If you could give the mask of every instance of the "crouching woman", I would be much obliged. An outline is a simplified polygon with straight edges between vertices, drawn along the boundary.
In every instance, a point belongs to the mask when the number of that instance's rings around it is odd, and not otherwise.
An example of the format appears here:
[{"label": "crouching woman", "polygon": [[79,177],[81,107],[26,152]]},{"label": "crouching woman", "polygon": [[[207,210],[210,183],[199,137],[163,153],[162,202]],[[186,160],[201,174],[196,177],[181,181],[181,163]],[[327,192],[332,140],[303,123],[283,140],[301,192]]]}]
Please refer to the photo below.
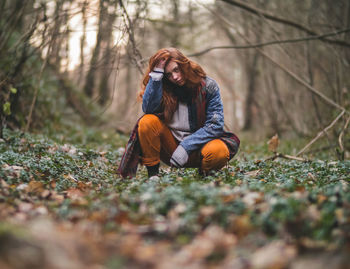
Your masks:
[{"label": "crouching woman", "polygon": [[124,177],[133,177],[136,173],[139,161],[146,166],[149,177],[159,174],[160,161],[174,167],[198,167],[201,174],[207,174],[211,171],[218,170],[225,166],[232,157],[237,153],[240,142],[235,134],[224,131],[224,124],[223,105],[218,84],[212,78],[208,77],[202,67],[185,56],[176,48],[161,49],[150,58],[148,67],[142,82],[142,89],[140,93],[144,115],[139,119],[134,128],[119,166],[118,171]]}]

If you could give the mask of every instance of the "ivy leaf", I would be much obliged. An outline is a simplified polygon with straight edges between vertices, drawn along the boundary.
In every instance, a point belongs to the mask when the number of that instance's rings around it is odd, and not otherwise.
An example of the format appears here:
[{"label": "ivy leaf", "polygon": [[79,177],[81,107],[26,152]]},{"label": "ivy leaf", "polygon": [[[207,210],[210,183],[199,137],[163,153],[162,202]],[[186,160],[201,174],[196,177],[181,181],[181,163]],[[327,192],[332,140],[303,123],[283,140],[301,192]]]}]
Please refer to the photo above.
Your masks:
[{"label": "ivy leaf", "polygon": [[16,94],[17,93],[17,89],[13,87],[11,87],[10,90],[11,93]]},{"label": "ivy leaf", "polygon": [[11,115],[11,106],[10,102],[5,102],[7,103],[3,104],[3,110],[4,114],[8,116]]}]

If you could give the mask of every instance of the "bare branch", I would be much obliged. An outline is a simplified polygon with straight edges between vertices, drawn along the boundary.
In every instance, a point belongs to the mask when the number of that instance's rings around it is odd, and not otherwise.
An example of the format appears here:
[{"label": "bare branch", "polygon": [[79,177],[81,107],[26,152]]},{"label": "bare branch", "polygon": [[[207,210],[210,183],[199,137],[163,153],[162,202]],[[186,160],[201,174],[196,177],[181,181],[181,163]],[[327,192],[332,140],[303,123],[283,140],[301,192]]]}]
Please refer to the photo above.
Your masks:
[{"label": "bare branch", "polygon": [[258,48],[267,46],[271,45],[289,43],[294,43],[313,40],[317,40],[323,37],[326,37],[338,35],[343,33],[350,32],[350,28],[346,28],[348,29],[344,29],[334,32],[326,33],[321,35],[315,36],[310,36],[293,39],[280,40],[276,40],[265,42],[255,44],[228,46],[216,46],[205,49],[199,52],[193,53],[189,55],[189,57],[193,57],[202,55],[216,49],[243,49]]},{"label": "bare branch", "polygon": [[[133,59],[138,69],[141,74],[143,73],[143,69],[141,64],[142,62],[142,56],[136,45],[135,36],[133,28],[133,23],[131,20],[126,8],[125,7],[122,0],[119,0],[119,3],[123,10],[123,11],[128,23],[126,25],[129,36],[129,39],[131,43],[133,48],[133,52],[135,56],[134,59]],[[137,57],[138,59],[135,58]]]},{"label": "bare branch", "polygon": [[[256,15],[262,16],[270,20],[287,25],[288,25],[295,28],[307,33],[311,35],[317,36],[320,35],[311,29],[303,25],[290,20],[285,19],[280,17],[278,17],[267,12],[256,8],[243,2],[236,0],[222,0],[222,1],[234,6],[236,6]],[[329,39],[325,37],[320,37],[319,39],[325,42],[334,44],[342,46],[350,47],[350,43],[346,42],[347,41],[339,40]]]},{"label": "bare branch", "polygon": [[271,160],[275,160],[277,158],[281,158],[294,160],[306,162],[308,162],[311,160],[295,156],[279,153],[275,153],[275,155],[264,160],[266,161]]},{"label": "bare branch", "polygon": [[344,115],[345,111],[344,109],[335,119],[335,120],[323,130],[318,133],[316,137],[307,144],[303,149],[298,152],[296,156],[298,156],[300,155],[315,142],[330,129],[334,126],[337,121]]},{"label": "bare branch", "polygon": [[[335,107],[340,110],[344,111],[349,114],[350,114],[350,112],[343,107],[338,104],[316,89],[297,75],[284,66],[279,63],[267,54],[260,48],[259,47],[255,47],[256,50],[262,55],[268,59],[273,63],[298,82],[304,86],[310,91],[318,96],[327,103]],[[209,11],[219,18],[225,23],[231,27],[233,27],[232,24],[220,15],[213,11],[209,8],[205,6]],[[239,35],[249,44],[251,43],[244,35],[238,32]]]}]

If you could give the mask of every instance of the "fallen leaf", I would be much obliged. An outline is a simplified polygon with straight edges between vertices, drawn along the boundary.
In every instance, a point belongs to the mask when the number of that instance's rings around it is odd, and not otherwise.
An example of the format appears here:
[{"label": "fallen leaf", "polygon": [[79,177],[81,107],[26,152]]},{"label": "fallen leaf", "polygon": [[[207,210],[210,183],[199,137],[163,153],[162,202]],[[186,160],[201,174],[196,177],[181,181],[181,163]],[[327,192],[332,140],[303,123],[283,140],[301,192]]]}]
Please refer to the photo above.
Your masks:
[{"label": "fallen leaf", "polygon": [[256,169],[258,170],[255,170],[244,173],[244,175],[252,177],[254,177],[258,176],[259,172],[260,174],[261,169]]},{"label": "fallen leaf", "polygon": [[222,195],[221,198],[223,203],[228,203],[236,199],[237,197],[237,195],[235,194],[229,194],[227,195]]},{"label": "fallen leaf", "polygon": [[88,201],[84,198],[85,194],[80,190],[79,189],[71,188],[66,191],[67,197],[72,200],[72,203],[76,205],[87,205],[88,203]]},{"label": "fallen leaf", "polygon": [[34,180],[30,181],[27,188],[27,192],[32,193],[38,194],[42,193],[45,189],[44,190],[44,185],[43,183],[38,181],[37,181]]},{"label": "fallen leaf", "polygon": [[51,195],[51,192],[49,190],[45,189],[40,195],[41,198],[46,199]]},{"label": "fallen leaf", "polygon": [[49,197],[60,204],[64,201],[65,197],[64,199],[64,195],[58,194],[57,195],[56,191],[51,191],[51,197]]},{"label": "fallen leaf", "polygon": [[327,196],[320,194],[317,196],[317,200],[318,204],[322,204],[323,202],[327,200]]},{"label": "fallen leaf", "polygon": [[279,145],[279,141],[278,134],[276,134],[267,142],[268,144],[268,150],[274,153],[278,152],[277,151],[278,145]]},{"label": "fallen leaf", "polygon": [[251,206],[255,204],[263,201],[263,193],[257,192],[249,192],[244,196],[242,200],[243,200],[244,204],[245,203],[249,206]]},{"label": "fallen leaf", "polygon": [[251,223],[250,218],[248,215],[243,215],[239,216],[233,216],[230,220],[231,225],[230,226],[230,230],[240,238],[241,238],[247,235],[251,231],[253,227]]},{"label": "fallen leaf", "polygon": [[253,254],[252,259],[252,267],[256,269],[279,269],[286,268],[289,262],[290,262],[296,257],[297,253],[297,248],[293,245],[289,245],[281,241],[275,241],[259,249]]},{"label": "fallen leaf", "polygon": [[188,261],[202,259],[209,256],[215,251],[221,251],[225,252],[237,243],[237,239],[235,235],[224,232],[222,228],[215,225],[211,225],[205,229],[202,233],[196,236],[192,242],[188,245],[184,246],[178,254],[187,257]]},{"label": "fallen leaf", "polygon": [[24,202],[22,202],[18,204],[18,209],[21,213],[22,212],[26,213],[32,210],[33,209],[33,205],[30,203]]},{"label": "fallen leaf", "polygon": [[214,214],[215,212],[215,207],[211,206],[205,206],[201,207],[199,211],[201,216],[204,217],[208,217]]},{"label": "fallen leaf", "polygon": [[77,182],[78,182],[78,180],[74,178],[71,174],[67,174],[69,175],[64,175],[63,177],[72,181]]},{"label": "fallen leaf", "polygon": [[85,183],[81,181],[79,181],[78,184],[78,188],[83,191],[87,191],[86,190],[91,188],[92,186],[92,182]]}]

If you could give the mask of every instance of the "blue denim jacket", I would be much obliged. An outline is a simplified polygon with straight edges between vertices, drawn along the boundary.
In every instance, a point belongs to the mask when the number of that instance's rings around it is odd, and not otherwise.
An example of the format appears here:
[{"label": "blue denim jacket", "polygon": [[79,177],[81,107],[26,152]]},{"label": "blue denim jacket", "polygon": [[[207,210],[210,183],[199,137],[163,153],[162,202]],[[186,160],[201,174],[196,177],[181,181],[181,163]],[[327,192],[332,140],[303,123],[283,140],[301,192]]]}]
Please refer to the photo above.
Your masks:
[{"label": "blue denim jacket", "polygon": [[[189,153],[198,149],[204,144],[223,135],[224,121],[223,104],[221,99],[219,87],[215,80],[207,76],[205,80],[205,85],[203,89],[206,93],[206,119],[204,125],[200,129],[197,125],[196,113],[194,113],[195,109],[192,104],[188,104],[190,126],[192,134],[187,137],[179,144]],[[142,107],[144,113],[149,114],[156,114],[160,110],[162,98],[162,79],[158,80],[150,78],[144,93]]]}]

